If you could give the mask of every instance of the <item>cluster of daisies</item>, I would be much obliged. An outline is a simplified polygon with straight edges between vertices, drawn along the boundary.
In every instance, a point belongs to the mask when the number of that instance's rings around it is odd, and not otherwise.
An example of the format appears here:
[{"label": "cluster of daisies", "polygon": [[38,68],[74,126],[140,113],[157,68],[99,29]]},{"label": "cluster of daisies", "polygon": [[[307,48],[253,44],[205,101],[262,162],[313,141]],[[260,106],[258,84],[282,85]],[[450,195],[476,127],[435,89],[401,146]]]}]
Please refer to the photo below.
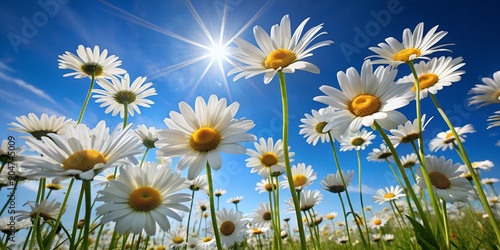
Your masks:
[{"label": "cluster of daisies", "polygon": [[[435,94],[461,79],[463,59],[449,57],[429,58],[434,52],[452,52],[445,45],[435,45],[447,34],[436,26],[424,34],[424,25],[420,22],[413,32],[409,28],[403,31],[403,43],[392,37],[370,50],[376,53],[363,62],[360,71],[353,67],[337,73],[339,87],[321,86],[322,95],[313,98],[326,106],[301,118],[300,132],[309,144],[329,143],[333,149],[337,173],[328,174],[320,183],[325,192],[338,196],[343,209],[343,221],[334,222],[337,212],[320,216],[314,209],[325,199],[322,190],[308,189],[318,177],[312,166],[302,162],[292,165],[294,154],[284,138],[257,138],[249,132],[255,125],[251,119],[235,118],[240,105],[212,95],[207,99],[197,96],[194,106],[180,101],[178,111],[171,111],[164,121],[165,129],[128,124],[128,117],[153,104],[148,98],[157,94],[153,84],[141,76],[132,81],[119,58],[96,46],[91,48],[80,45],[75,54],[68,52],[59,56],[59,68],[73,70],[63,75],[91,79],[89,91],[78,120],[44,114],[15,117],[17,121],[10,124],[12,130],[25,134],[26,146],[16,147],[14,157],[9,152],[8,141],[3,141],[0,156],[2,167],[0,178],[1,188],[29,180],[39,180],[40,186],[36,200],[26,202],[30,209],[17,211],[15,229],[9,226],[9,219],[1,217],[0,227],[6,238],[17,231],[29,228],[26,244],[46,244],[46,248],[85,248],[89,245],[126,248],[127,244],[187,249],[236,248],[240,244],[256,249],[287,249],[299,244],[308,244],[319,250],[329,242],[366,246],[374,242],[393,242],[396,229],[411,231],[405,214],[419,219],[427,226],[423,212],[433,210],[436,217],[442,216],[434,202],[423,210],[420,203],[435,196],[444,203],[465,203],[487,191],[489,206],[497,208],[500,200],[493,186],[499,179],[483,178],[479,184],[469,181],[494,165],[489,161],[469,163],[461,147],[467,135],[476,131],[471,125],[451,128],[430,141],[427,149],[423,144],[422,132],[433,118],[419,113],[419,102],[430,98],[438,106]],[[269,84],[277,74],[284,80],[284,73],[294,73],[297,69],[319,74],[319,67],[303,60],[313,55],[312,51],[334,43],[329,40],[311,43],[327,32],[321,32],[322,24],[302,32],[309,19],[304,20],[292,34],[290,19],[288,14],[268,32],[256,25],[254,32],[258,47],[238,37],[231,55],[243,64],[232,69],[228,74],[237,74],[233,80],[264,74],[264,83]],[[234,208],[218,207],[225,189],[214,190],[210,172],[223,166],[221,153],[247,154],[246,167],[262,177],[254,190],[268,196],[269,202],[258,204],[251,215],[244,214],[238,206],[244,197],[238,196],[226,199]],[[392,211],[373,213],[371,207],[363,207],[360,153],[370,147],[378,133],[385,141],[366,155],[369,162],[386,162],[399,184],[378,190],[372,199],[379,204],[388,204]],[[492,78],[483,78],[484,85],[477,85],[471,91],[470,104],[482,106],[500,102],[500,72],[496,72]],[[335,141],[340,145],[339,152],[355,151],[358,158],[358,171],[361,212],[354,209],[348,190],[356,172],[342,170],[336,152]],[[90,96],[109,114],[123,118],[122,123],[110,128],[104,120],[91,127],[81,122]],[[75,180],[81,182],[82,191],[72,230],[62,218],[70,206],[66,203]],[[465,164],[455,163],[445,157],[424,153],[456,149]],[[62,189],[62,181],[70,179],[63,203],[50,198],[51,191]],[[413,101],[417,103],[417,118],[409,120],[399,110]],[[291,229],[290,218],[281,218],[281,210],[295,214],[302,227]],[[293,197],[285,201],[286,208],[280,208],[280,191],[288,188]],[[410,65],[412,73],[397,80],[399,67],[404,64]],[[500,112],[488,118],[490,128],[500,125]],[[410,145],[415,152],[398,157],[403,144]],[[146,156],[152,149],[156,150],[157,162],[145,162]],[[197,209],[193,210],[196,192],[201,190],[209,196],[197,200]],[[15,163],[17,167],[13,174],[4,166]],[[91,185],[98,190],[95,199],[90,198]],[[241,144],[254,141],[254,148],[248,149]],[[86,217],[80,221],[80,207],[84,208]],[[172,167],[172,157],[179,157],[177,165]],[[187,177],[182,177],[180,172],[187,169]],[[299,242],[306,233],[308,242]],[[330,219],[331,224],[319,226]]]}]

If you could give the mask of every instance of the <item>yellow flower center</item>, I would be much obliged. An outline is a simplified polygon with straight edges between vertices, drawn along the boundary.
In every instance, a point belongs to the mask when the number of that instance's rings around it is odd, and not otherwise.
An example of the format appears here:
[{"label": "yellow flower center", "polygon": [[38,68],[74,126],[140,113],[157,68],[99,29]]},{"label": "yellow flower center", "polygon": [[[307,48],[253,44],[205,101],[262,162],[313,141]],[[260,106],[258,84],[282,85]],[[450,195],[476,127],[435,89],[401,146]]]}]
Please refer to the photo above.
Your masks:
[{"label": "yellow flower center", "polygon": [[264,64],[265,68],[269,69],[273,69],[277,70],[277,69],[285,67],[289,65],[296,60],[296,55],[291,51],[287,49],[279,49],[272,51],[267,57],[264,62]]},{"label": "yellow flower center", "polygon": [[260,229],[256,228],[252,228],[253,234],[262,234],[263,233]]},{"label": "yellow flower center", "polygon": [[88,64],[84,64],[80,66],[81,71],[90,76],[92,76],[93,73],[95,77],[103,75],[104,70],[103,72],[103,68],[101,65],[94,63],[90,63]]},{"label": "yellow flower center", "polygon": [[79,170],[83,172],[93,169],[95,165],[101,163],[106,164],[106,159],[104,155],[98,151],[94,150],[81,150],[74,153],[62,162],[62,168],[66,170]]},{"label": "yellow flower center", "polygon": [[278,188],[275,186],[277,185],[272,185],[273,184],[268,183],[264,185],[264,189],[265,187],[266,191],[270,192],[273,191],[273,186],[274,186],[274,189]]},{"label": "yellow flower center", "polygon": [[210,241],[214,238],[210,237],[205,237],[203,240],[204,244],[205,243]]},{"label": "yellow flower center", "polygon": [[172,239],[173,243],[178,244],[180,244],[184,242],[184,241],[183,237],[177,236]]},{"label": "yellow flower center", "polygon": [[383,224],[381,223],[383,222],[379,219],[374,219],[373,224],[378,226],[379,225]]},{"label": "yellow flower center", "polygon": [[293,180],[295,187],[301,186],[305,184],[307,180],[307,177],[305,175],[301,174],[297,174],[293,176]]},{"label": "yellow flower center", "polygon": [[111,180],[115,179],[115,175],[114,174],[110,174],[106,176],[106,180],[110,181]]},{"label": "yellow flower center", "polygon": [[46,189],[47,188],[51,190],[58,190],[62,189],[62,185],[55,183],[50,183],[46,185]]},{"label": "yellow flower center", "polygon": [[395,194],[393,193],[388,193],[383,196],[385,200],[386,199],[390,199],[395,197]]},{"label": "yellow flower center", "polygon": [[270,167],[277,164],[278,162],[278,158],[275,153],[269,152],[268,153],[264,153],[261,157],[261,162],[264,166],[269,167]]},{"label": "yellow flower center", "polygon": [[328,122],[325,121],[321,122],[317,124],[315,130],[316,128],[316,132],[321,134],[325,134],[328,132],[323,132],[324,127],[328,124],[326,123]]},{"label": "yellow flower center", "polygon": [[[427,73],[429,74],[424,74],[418,77],[419,85],[421,90],[428,88],[432,86],[437,83],[439,79],[437,75],[435,74]],[[413,91],[416,91],[416,86],[415,84],[412,88]]]},{"label": "yellow flower center", "polygon": [[223,235],[228,236],[232,234],[235,230],[235,224],[233,222],[229,221],[225,221],[225,222],[221,224],[220,229],[220,231]]},{"label": "yellow flower center", "polygon": [[429,174],[429,177],[431,181],[432,185],[439,189],[446,189],[450,187],[451,185],[451,183],[447,176],[442,173],[438,172],[433,172]]},{"label": "yellow flower center", "polygon": [[418,57],[421,55],[421,51],[419,49],[415,48],[409,48],[402,50],[397,53],[393,56],[393,60],[396,61],[408,62],[409,61],[411,56],[414,55],[417,57]]},{"label": "yellow flower center", "polygon": [[161,196],[158,190],[152,187],[140,187],[135,190],[130,194],[128,202],[129,206],[133,209],[137,211],[143,211],[145,212],[153,210],[160,205],[162,201]]},{"label": "yellow flower center", "polygon": [[268,221],[269,221],[273,218],[271,218],[271,213],[269,212],[264,212],[262,216],[263,220]]},{"label": "yellow flower center", "polygon": [[192,133],[190,139],[189,138],[190,145],[192,148],[198,151],[206,152],[215,149],[219,144],[221,140],[221,137],[218,131],[217,131],[212,128],[207,127],[203,127],[196,130],[196,131]]},{"label": "yellow flower center", "polygon": [[448,132],[447,134],[446,132],[444,143],[449,144],[447,143],[452,143],[455,139],[455,138],[452,132]]},{"label": "yellow flower center", "polygon": [[357,96],[349,103],[348,108],[352,114],[353,114],[359,117],[363,117],[366,116],[371,115],[379,111],[382,105],[382,104],[378,98],[372,95],[368,94],[362,94]]},{"label": "yellow flower center", "polygon": [[334,219],[336,216],[329,214],[325,216],[327,217],[326,218],[330,220]]},{"label": "yellow flower center", "polygon": [[358,138],[355,138],[351,140],[351,144],[354,146],[361,146],[365,141],[365,139],[360,137],[356,137]]},{"label": "yellow flower center", "polygon": [[404,143],[409,143],[413,141],[418,139],[420,137],[418,133],[411,133],[401,138],[401,142]]}]

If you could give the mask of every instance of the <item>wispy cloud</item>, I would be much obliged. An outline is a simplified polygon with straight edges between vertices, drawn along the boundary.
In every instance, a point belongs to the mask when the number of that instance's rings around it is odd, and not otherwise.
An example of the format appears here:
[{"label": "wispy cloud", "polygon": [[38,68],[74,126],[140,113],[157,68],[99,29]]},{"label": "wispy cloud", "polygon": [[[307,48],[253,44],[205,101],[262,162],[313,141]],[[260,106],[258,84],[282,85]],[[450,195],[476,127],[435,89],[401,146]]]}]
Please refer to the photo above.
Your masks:
[{"label": "wispy cloud", "polygon": [[[17,95],[17,94],[0,89],[0,95],[3,96],[7,96],[10,98],[5,98],[1,100],[5,101],[21,110],[25,109],[30,111],[28,112],[39,113],[46,113],[50,115],[55,114],[53,115],[61,116],[61,113],[60,113],[52,108],[40,105],[40,103],[38,102],[34,102],[27,98],[26,97]],[[13,119],[13,117],[10,118]]]},{"label": "wispy cloud", "polygon": [[[362,185],[362,193],[365,194],[375,194],[376,190],[372,188],[367,185],[363,184]],[[359,185],[350,185],[352,186],[348,186],[348,191],[353,192],[359,193],[360,192],[359,187]]]},{"label": "wispy cloud", "polygon": [[[42,90],[34,86],[19,78],[16,78],[8,75],[0,71],[0,79],[4,81],[13,83],[22,88],[30,92],[43,99],[48,101],[53,104],[57,103],[48,95]],[[0,64],[0,68],[4,69],[2,68]]]}]

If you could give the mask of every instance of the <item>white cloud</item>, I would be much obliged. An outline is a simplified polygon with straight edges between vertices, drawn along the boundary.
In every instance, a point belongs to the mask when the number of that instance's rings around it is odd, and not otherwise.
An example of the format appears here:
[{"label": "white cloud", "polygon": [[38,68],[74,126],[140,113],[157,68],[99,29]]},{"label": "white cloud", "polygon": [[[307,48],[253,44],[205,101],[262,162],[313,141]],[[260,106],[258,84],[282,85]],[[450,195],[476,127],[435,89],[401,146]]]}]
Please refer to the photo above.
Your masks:
[{"label": "white cloud", "polygon": [[46,114],[51,115],[53,114],[58,116],[62,116],[62,114],[51,108],[42,105],[41,106],[39,102],[33,102],[29,99],[4,90],[0,90],[0,95],[3,96],[8,96],[8,98],[1,99],[21,110],[25,109],[29,111],[29,112],[38,113],[48,113]]},{"label": "white cloud", "polygon": [[24,89],[36,95],[41,98],[46,100],[53,104],[57,103],[48,95],[42,90],[30,84],[19,78],[15,78],[7,75],[2,72],[0,72],[0,79],[9,82],[11,82]]},{"label": "white cloud", "polygon": [[[363,194],[375,194],[376,192],[376,190],[368,186],[369,185],[362,184],[362,190]],[[354,192],[358,193],[360,192],[359,187],[359,185],[351,185],[347,188],[349,192]]]}]

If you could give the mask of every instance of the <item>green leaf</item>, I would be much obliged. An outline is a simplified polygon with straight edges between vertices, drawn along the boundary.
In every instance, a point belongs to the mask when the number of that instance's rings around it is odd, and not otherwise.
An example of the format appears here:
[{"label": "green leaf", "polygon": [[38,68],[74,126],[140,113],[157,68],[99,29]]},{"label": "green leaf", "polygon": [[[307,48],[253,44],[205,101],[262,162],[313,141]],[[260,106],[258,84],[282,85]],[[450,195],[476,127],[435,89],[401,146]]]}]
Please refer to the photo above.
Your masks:
[{"label": "green leaf", "polygon": [[414,231],[418,244],[424,249],[432,249],[439,250],[439,246],[431,230],[427,230],[418,222],[412,218],[407,215],[406,216],[412,224],[413,226]]}]

